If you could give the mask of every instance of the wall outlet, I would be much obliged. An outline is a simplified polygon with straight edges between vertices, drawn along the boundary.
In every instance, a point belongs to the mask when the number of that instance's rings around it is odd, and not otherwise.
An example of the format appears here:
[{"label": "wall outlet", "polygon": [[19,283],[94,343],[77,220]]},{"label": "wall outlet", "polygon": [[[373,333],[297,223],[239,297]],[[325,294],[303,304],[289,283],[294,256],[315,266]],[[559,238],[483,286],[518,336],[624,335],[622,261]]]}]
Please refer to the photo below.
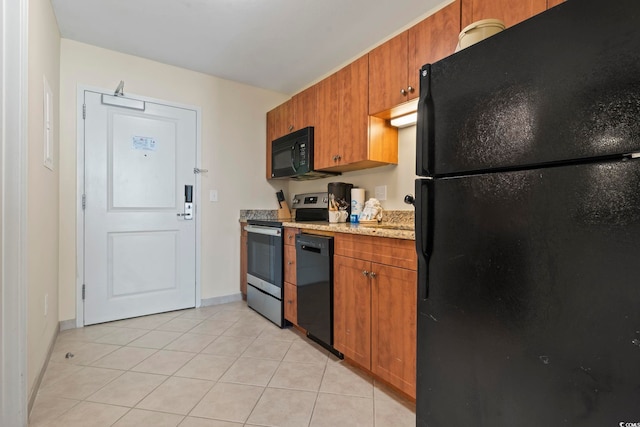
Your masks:
[{"label": "wall outlet", "polygon": [[210,198],[209,196],[210,202],[217,202],[218,200],[218,190],[210,190]]},{"label": "wall outlet", "polygon": [[381,186],[376,186],[375,189],[375,198],[380,201],[384,201],[387,200],[387,188],[386,184]]},{"label": "wall outlet", "polygon": [[48,294],[45,294],[44,299],[44,316],[47,316],[48,312]]}]

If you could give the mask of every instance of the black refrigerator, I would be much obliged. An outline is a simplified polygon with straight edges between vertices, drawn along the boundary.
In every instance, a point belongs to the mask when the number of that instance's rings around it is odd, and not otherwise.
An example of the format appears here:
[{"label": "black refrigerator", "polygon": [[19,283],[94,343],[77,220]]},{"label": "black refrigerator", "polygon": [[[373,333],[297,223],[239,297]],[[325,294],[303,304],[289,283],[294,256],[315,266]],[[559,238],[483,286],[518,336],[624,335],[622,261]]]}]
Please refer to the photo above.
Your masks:
[{"label": "black refrigerator", "polygon": [[440,61],[422,67],[417,132],[417,176],[415,194],[418,265],[417,426],[523,427],[560,426],[600,427],[640,425],[640,3],[635,0],[571,0]]}]

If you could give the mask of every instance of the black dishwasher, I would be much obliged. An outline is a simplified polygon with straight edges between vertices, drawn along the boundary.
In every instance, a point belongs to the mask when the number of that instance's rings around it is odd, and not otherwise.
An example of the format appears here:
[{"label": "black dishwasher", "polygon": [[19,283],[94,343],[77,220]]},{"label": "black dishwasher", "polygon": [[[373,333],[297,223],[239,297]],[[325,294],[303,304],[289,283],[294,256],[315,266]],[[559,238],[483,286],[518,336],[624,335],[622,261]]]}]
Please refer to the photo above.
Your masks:
[{"label": "black dishwasher", "polygon": [[298,311],[298,325],[307,330],[307,335],[311,338],[335,352],[332,347],[333,339],[333,237],[299,234],[296,238],[296,271]]}]

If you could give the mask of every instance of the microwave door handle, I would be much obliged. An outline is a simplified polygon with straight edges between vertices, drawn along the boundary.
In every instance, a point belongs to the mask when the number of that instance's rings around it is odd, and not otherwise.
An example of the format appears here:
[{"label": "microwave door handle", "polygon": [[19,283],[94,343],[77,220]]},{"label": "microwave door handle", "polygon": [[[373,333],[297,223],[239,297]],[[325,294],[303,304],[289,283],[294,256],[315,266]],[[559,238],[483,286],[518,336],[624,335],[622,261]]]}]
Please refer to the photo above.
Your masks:
[{"label": "microwave door handle", "polygon": [[[299,144],[296,142],[291,148],[291,167],[296,174],[299,166],[299,159],[296,159],[297,156],[299,152],[298,147]],[[295,166],[297,162],[298,166]]]}]

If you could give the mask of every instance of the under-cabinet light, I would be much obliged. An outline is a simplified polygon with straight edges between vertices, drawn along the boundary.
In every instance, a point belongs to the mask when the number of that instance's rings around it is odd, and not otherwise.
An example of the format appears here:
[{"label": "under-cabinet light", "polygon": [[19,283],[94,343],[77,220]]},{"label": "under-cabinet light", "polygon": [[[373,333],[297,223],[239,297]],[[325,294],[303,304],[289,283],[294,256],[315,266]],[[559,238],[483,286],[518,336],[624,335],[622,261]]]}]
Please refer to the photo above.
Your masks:
[{"label": "under-cabinet light", "polygon": [[395,127],[402,128],[410,126],[415,125],[417,121],[417,113],[415,112],[409,114],[392,119],[391,118],[390,124]]}]

